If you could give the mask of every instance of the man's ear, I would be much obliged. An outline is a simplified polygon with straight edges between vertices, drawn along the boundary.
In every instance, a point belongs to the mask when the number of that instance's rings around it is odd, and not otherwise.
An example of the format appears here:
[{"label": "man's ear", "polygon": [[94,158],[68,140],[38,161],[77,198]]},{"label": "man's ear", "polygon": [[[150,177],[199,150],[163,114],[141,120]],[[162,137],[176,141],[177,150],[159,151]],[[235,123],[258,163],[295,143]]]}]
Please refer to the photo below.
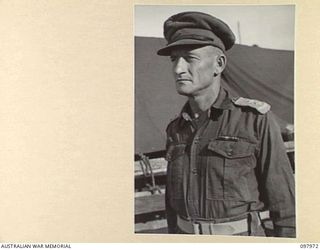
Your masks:
[{"label": "man's ear", "polygon": [[227,59],[225,55],[223,54],[219,55],[218,55],[216,59],[216,63],[215,72],[213,72],[217,75],[221,74],[225,68],[226,67]]}]

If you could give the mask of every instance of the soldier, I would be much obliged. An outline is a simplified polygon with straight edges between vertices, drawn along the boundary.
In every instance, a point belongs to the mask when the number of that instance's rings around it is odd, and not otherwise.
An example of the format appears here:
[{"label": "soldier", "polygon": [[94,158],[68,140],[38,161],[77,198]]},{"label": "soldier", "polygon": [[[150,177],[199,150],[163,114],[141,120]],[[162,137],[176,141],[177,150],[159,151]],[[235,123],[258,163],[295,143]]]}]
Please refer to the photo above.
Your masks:
[{"label": "soldier", "polygon": [[263,102],[230,95],[220,84],[221,74],[226,67],[227,59],[225,52],[233,46],[235,39],[234,35],[228,26],[220,20],[207,14],[198,12],[183,12],[170,17],[164,24],[164,36],[169,44],[158,51],[158,55],[171,57],[176,89],[178,94],[187,96],[188,100],[178,117],[167,126],[167,151],[166,158],[168,162],[166,196],[166,208],[169,233],[266,236],[259,215],[260,210],[269,209],[276,237],[295,237],[295,201],[294,178],[278,126],[268,104]]}]

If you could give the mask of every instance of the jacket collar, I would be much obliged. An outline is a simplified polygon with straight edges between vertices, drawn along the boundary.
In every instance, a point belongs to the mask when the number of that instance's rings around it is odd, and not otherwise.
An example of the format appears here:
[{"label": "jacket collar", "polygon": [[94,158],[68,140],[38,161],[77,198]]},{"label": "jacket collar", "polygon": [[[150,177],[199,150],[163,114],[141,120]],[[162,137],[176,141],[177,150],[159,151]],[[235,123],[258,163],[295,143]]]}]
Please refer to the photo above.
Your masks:
[{"label": "jacket collar", "polygon": [[213,103],[212,108],[214,109],[218,109],[222,110],[231,109],[234,107],[232,103],[230,95],[228,91],[222,87],[220,87],[219,93],[217,98],[215,102]]}]

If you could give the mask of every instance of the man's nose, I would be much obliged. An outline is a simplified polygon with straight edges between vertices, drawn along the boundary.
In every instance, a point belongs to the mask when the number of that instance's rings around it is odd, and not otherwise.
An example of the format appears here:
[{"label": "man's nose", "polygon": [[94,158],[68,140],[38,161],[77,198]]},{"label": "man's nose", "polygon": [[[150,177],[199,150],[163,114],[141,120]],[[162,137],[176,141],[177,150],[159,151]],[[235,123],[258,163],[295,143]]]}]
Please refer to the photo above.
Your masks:
[{"label": "man's nose", "polygon": [[176,75],[180,75],[184,73],[186,73],[186,62],[184,58],[182,57],[178,57],[180,58],[177,58],[175,63],[174,66],[174,72]]}]

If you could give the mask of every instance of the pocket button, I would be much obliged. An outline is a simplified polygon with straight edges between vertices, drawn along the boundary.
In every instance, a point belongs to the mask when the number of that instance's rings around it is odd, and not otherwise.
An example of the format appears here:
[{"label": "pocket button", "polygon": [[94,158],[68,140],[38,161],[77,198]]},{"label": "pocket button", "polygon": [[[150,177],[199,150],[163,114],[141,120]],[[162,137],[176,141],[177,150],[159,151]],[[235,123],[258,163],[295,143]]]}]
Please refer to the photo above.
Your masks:
[{"label": "pocket button", "polygon": [[231,149],[227,151],[227,155],[230,156],[232,156],[233,152],[232,149]]}]

